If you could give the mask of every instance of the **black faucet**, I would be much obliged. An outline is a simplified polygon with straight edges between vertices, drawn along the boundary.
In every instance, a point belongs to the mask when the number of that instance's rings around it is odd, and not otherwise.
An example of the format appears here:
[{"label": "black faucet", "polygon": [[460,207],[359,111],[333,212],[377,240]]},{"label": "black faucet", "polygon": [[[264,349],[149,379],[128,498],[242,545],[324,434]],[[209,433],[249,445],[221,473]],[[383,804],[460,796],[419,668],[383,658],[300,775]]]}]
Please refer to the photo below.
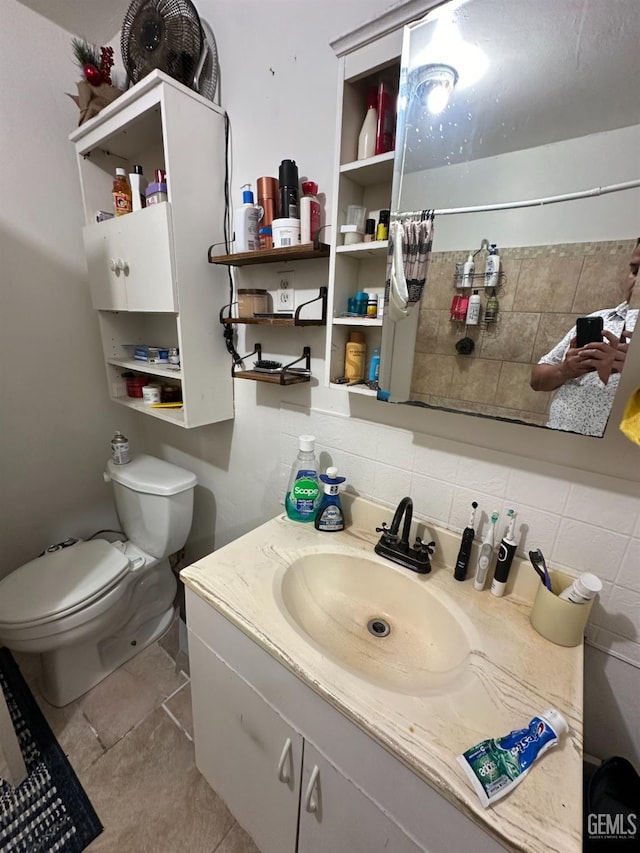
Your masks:
[{"label": "black faucet", "polygon": [[[415,545],[411,547],[409,540],[413,509],[413,503],[411,498],[407,496],[402,498],[397,507],[390,528],[383,522],[381,527],[377,527],[376,531],[382,534],[374,549],[376,553],[418,573],[425,574],[431,572],[430,557],[435,548],[435,541],[425,544],[420,538],[416,537]],[[402,535],[399,533],[403,515]]]}]

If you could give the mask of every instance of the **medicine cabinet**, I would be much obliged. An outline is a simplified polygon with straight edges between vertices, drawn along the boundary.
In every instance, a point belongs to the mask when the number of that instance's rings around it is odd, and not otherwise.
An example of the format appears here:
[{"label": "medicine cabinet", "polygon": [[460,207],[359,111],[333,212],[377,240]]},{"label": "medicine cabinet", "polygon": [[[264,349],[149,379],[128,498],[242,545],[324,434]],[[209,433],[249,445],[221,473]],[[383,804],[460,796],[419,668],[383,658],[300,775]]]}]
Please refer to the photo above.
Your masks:
[{"label": "medicine cabinet", "polygon": [[[110,398],[116,403],[189,429],[233,418],[233,386],[228,364],[228,356],[218,320],[226,291],[226,276],[221,269],[214,270],[214,282],[205,255],[208,244],[222,239],[224,208],[224,113],[218,106],[159,71],[155,70],[69,136],[75,147],[81,182],[85,221],[83,233],[92,304],[98,314]],[[102,222],[101,212],[113,213],[112,186],[116,166],[132,171],[133,164],[141,164],[145,177],[152,182],[156,168],[167,172],[168,201]],[[140,398],[128,397],[124,372],[146,375],[152,383],[180,385],[182,408],[151,408]],[[134,360],[133,347],[142,344],[155,347],[180,348],[180,366]]]}]

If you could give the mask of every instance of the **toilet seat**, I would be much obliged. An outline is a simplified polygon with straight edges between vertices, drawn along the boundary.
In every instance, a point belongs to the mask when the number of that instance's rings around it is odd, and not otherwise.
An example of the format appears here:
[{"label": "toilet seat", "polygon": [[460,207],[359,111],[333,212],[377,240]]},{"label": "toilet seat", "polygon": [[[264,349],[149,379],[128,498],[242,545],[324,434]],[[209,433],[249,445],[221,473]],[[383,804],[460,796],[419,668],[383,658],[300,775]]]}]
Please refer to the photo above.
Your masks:
[{"label": "toilet seat", "polygon": [[0,581],[0,628],[22,625],[40,625],[68,616],[87,606],[111,590],[130,569],[131,563],[122,551],[104,540],[97,539],[80,543],[52,553],[48,553],[25,564]]}]

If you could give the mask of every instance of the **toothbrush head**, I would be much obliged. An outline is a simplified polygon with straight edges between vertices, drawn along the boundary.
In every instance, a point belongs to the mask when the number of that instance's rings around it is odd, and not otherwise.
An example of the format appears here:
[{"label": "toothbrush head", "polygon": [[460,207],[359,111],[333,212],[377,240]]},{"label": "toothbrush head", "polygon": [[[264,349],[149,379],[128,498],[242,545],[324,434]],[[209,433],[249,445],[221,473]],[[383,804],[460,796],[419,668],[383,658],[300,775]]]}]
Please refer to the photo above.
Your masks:
[{"label": "toothbrush head", "polygon": [[491,523],[495,525],[497,522],[499,517],[499,513],[496,511],[494,511],[491,516]]}]

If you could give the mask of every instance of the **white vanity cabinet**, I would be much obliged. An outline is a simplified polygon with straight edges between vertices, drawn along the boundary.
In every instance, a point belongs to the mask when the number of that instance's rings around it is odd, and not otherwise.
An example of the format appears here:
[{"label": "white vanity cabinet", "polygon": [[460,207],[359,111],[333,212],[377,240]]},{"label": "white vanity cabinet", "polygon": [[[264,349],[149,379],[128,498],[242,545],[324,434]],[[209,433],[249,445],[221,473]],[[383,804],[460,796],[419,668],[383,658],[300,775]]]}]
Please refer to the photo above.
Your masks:
[{"label": "white vanity cabinet", "polygon": [[366,734],[187,586],[186,602],[196,761],[199,770],[264,853],[449,853],[453,850],[497,853],[505,849]]},{"label": "white vanity cabinet", "polygon": [[[231,368],[219,321],[220,308],[229,302],[227,275],[222,268],[212,270],[208,262],[207,247],[224,239],[225,116],[221,108],[159,71],[152,72],[69,136],[75,147],[80,176],[85,220],[83,235],[92,305],[98,313],[109,395],[114,402],[189,429],[234,417]],[[99,211],[113,213],[112,186],[117,166],[133,172],[133,165],[142,165],[145,179],[153,183],[156,169],[166,171],[168,200],[107,221],[96,221]],[[180,387],[182,408],[149,408],[141,399],[127,396],[125,372],[145,375],[151,381]],[[134,361],[133,352],[136,345],[180,348],[180,366]]]},{"label": "white vanity cabinet", "polygon": [[351,782],[247,682],[199,638],[193,630],[189,632],[189,650],[197,767],[264,853],[340,853],[373,853],[387,851],[398,853],[416,853],[420,850],[380,808]]}]

